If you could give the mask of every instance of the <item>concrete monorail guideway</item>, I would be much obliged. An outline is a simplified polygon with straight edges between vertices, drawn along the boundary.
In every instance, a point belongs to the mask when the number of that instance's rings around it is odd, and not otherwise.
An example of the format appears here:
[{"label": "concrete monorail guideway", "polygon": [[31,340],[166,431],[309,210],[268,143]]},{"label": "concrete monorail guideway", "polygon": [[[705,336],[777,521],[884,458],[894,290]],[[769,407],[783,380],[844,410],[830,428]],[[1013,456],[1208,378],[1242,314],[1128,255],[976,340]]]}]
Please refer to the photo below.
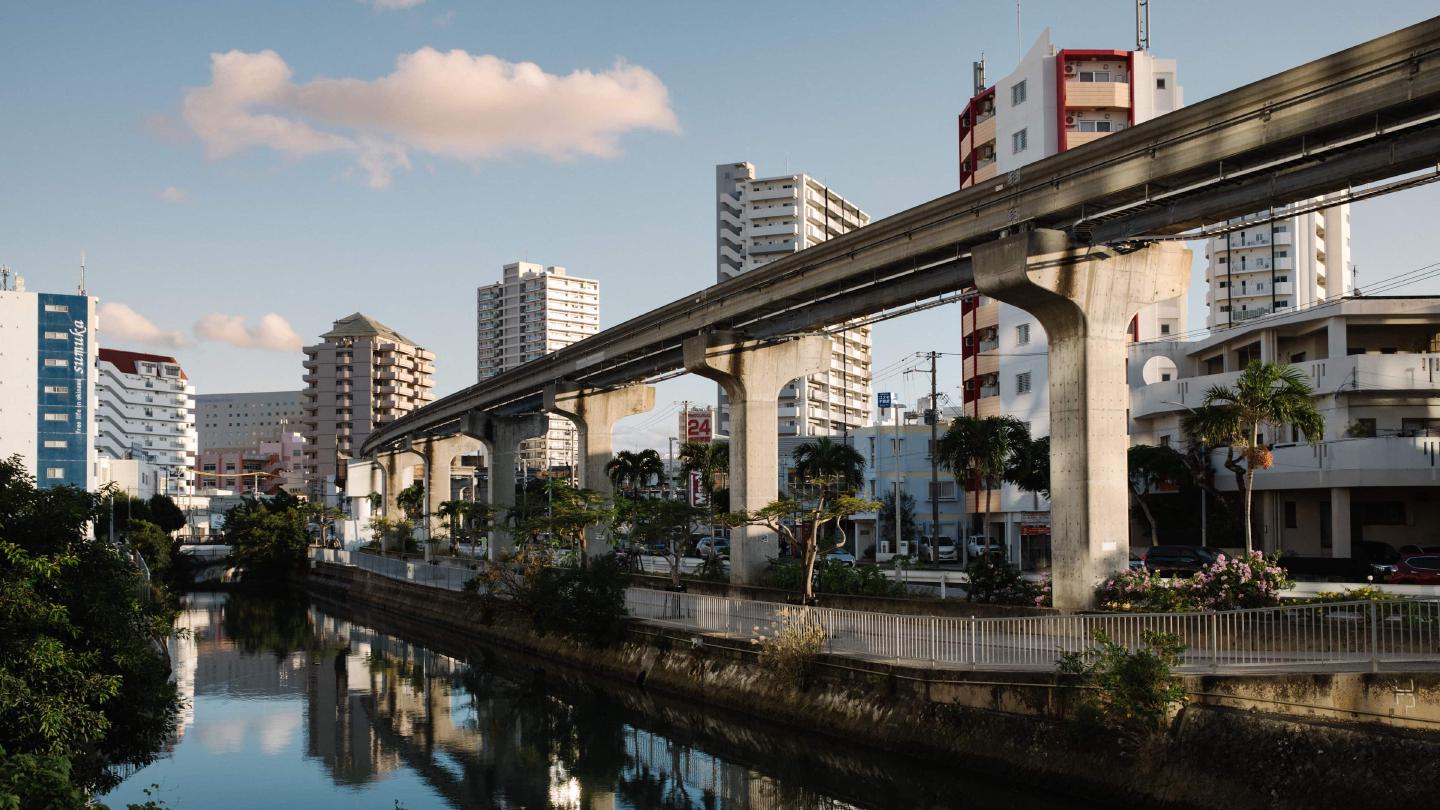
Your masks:
[{"label": "concrete monorail guideway", "polygon": [[[1261,80],[921,205],[677,300],[494,378],[450,395],[371,433],[360,452],[373,459],[388,494],[394,454],[447,435],[479,439],[505,457],[515,452],[505,445],[532,427],[509,427],[549,408],[574,420],[593,442],[582,442],[582,485],[608,491],[608,481],[593,473],[608,455],[614,419],[654,404],[633,387],[677,370],[703,374],[744,395],[742,422],[761,429],[732,431],[732,450],[748,480],[731,494],[734,507],[754,509],[774,498],[776,437],[761,411],[788,380],[805,374],[828,341],[821,329],[969,287],[1035,313],[1051,337],[1052,456],[1056,606],[1086,607],[1095,578],[1126,566],[1124,485],[1123,392],[1124,325],[1143,303],[1183,293],[1188,280],[1189,254],[1171,239],[1192,229],[1327,194],[1365,195],[1365,186],[1427,170],[1440,174],[1440,22],[1437,17]],[[733,577],[748,583],[757,575],[772,537],[749,529],[734,544]],[[1396,189],[1433,178],[1428,176],[1389,186]]]}]

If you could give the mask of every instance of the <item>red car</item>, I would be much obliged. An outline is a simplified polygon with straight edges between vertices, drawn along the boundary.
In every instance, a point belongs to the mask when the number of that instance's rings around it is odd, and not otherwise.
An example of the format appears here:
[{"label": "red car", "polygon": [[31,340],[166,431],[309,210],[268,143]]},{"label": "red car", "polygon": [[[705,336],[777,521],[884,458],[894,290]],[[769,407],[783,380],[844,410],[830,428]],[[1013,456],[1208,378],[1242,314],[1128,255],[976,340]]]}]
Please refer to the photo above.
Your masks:
[{"label": "red car", "polygon": [[1387,584],[1411,584],[1440,585],[1440,555],[1415,555],[1403,558],[1395,563],[1395,572],[1388,577]]}]

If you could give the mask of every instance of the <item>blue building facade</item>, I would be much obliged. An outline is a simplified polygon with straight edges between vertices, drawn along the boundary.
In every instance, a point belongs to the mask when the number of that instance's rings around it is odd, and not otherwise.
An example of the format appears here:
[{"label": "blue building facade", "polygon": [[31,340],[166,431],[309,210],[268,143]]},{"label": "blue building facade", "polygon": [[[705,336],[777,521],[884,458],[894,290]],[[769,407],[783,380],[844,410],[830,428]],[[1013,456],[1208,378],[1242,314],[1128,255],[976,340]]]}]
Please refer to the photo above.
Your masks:
[{"label": "blue building facade", "polygon": [[38,310],[36,412],[37,433],[35,478],[41,487],[68,485],[86,488],[89,482],[91,427],[93,421],[90,378],[94,373],[94,331],[90,316],[90,300],[87,296],[43,294],[36,295]]}]

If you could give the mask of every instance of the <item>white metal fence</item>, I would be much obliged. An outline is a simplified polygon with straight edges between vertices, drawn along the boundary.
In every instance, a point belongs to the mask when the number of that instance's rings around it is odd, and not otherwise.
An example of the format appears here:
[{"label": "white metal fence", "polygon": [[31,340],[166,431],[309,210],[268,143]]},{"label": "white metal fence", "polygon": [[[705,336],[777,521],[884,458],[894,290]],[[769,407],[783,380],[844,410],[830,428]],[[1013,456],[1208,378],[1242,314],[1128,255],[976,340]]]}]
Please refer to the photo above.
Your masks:
[{"label": "white metal fence", "polygon": [[[1060,654],[1093,648],[1095,630],[1130,648],[1142,647],[1147,630],[1174,634],[1184,646],[1181,668],[1193,671],[1264,668],[1295,669],[1378,669],[1381,664],[1440,664],[1440,600],[1355,601],[1218,612],[1138,614],[1080,614],[1006,618],[972,618],[910,615],[799,606],[631,587],[627,592],[626,609],[635,618],[693,631],[742,638],[771,635],[787,621],[815,622],[825,629],[827,651],[890,661],[905,661],[966,668],[1053,669]],[[312,559],[361,568],[387,577],[457,591],[476,573],[473,569],[318,548]]]},{"label": "white metal fence", "polygon": [[378,556],[373,554],[329,549],[313,549],[312,560],[355,567],[391,578],[449,590],[462,590],[464,583],[475,576],[475,571],[470,568],[452,564],[434,564],[418,561]]},{"label": "white metal fence", "polygon": [[719,597],[630,588],[626,606],[633,617],[696,631],[746,638],[772,634],[788,620],[819,624],[825,630],[828,651],[885,660],[900,660],[969,668],[1052,669],[1061,654],[1093,648],[1095,629],[1128,648],[1141,647],[1146,630],[1172,633],[1185,645],[1181,668],[1198,671],[1240,668],[1375,669],[1380,665],[1407,662],[1440,663],[1440,600],[1361,601],[1207,613],[1127,614],[1081,614],[1012,618],[970,618],[905,615],[814,607],[808,608]]}]

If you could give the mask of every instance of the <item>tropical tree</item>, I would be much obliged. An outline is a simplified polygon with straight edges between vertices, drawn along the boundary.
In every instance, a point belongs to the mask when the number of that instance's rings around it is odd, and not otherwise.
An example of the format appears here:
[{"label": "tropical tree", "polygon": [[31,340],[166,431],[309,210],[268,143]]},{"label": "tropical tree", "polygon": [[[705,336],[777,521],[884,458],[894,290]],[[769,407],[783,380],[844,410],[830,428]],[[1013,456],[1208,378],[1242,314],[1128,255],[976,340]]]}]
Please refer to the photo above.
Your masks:
[{"label": "tropical tree", "polygon": [[578,488],[564,478],[546,479],[544,486],[545,501],[528,509],[512,510],[511,521],[519,532],[533,538],[545,533],[554,541],[569,545],[576,553],[580,564],[584,565],[588,552],[587,528],[599,524],[609,523],[615,512],[598,491]]},{"label": "tropical tree", "polygon": [[452,554],[461,540],[471,541],[472,556],[476,555],[479,537],[486,536],[493,530],[496,510],[492,505],[461,500],[448,500],[439,505],[437,515],[446,522]]},{"label": "tropical tree", "polygon": [[224,526],[225,538],[233,547],[232,555],[236,562],[246,567],[246,580],[260,579],[268,584],[278,585],[283,577],[303,565],[307,555],[308,539],[306,517],[297,500],[276,498],[265,500],[247,496],[240,504],[227,512]]},{"label": "tropical tree", "polygon": [[796,475],[805,482],[823,479],[835,482],[843,491],[856,492],[862,484],[865,464],[864,458],[852,445],[835,442],[826,436],[815,441],[803,443],[796,447],[793,453]]},{"label": "tropical tree", "polygon": [[155,493],[147,502],[150,522],[154,524],[167,534],[172,534],[187,526],[187,518],[185,513],[168,494]]},{"label": "tropical tree", "polygon": [[954,419],[940,440],[937,450],[940,464],[956,477],[963,491],[966,478],[973,474],[978,477],[984,492],[984,498],[981,509],[983,515],[982,536],[989,538],[990,491],[1003,481],[1007,468],[1015,452],[1030,442],[1028,427],[1021,421],[1011,416],[976,417],[962,416]]},{"label": "tropical tree", "polygon": [[638,496],[638,491],[652,480],[657,480],[664,475],[665,470],[663,461],[658,452],[652,449],[646,449],[638,452],[628,451],[620,451],[606,464],[605,473],[616,489],[626,492],[633,497]]},{"label": "tropical tree", "polygon": [[414,520],[422,516],[425,509],[425,488],[423,482],[415,482],[401,490],[396,496],[396,503],[408,519]]},{"label": "tropical tree", "polygon": [[729,449],[727,441],[716,442],[686,442],[681,445],[679,451],[680,469],[685,476],[698,473],[702,486],[709,500],[713,501],[715,493],[721,482],[729,474]]},{"label": "tropical tree", "polygon": [[[899,549],[898,540],[912,540],[916,535],[915,500],[911,494],[902,491],[900,502],[900,530],[901,534],[899,538],[891,538],[894,543],[891,549]],[[882,505],[878,515],[879,526],[882,537],[894,534],[896,522],[894,491],[885,494],[881,501]]]},{"label": "tropical tree", "polygon": [[1227,447],[1227,468],[1243,479],[1244,528],[1247,553],[1254,549],[1252,511],[1254,476],[1256,468],[1268,468],[1272,463],[1271,451],[1261,438],[1261,426],[1269,426],[1277,431],[1290,424],[1312,444],[1323,439],[1324,419],[1314,405],[1314,392],[1303,372],[1294,366],[1256,361],[1250,363],[1232,386],[1213,386],[1207,390],[1202,406],[1184,420],[1184,429],[1206,445]]},{"label": "tropical tree", "polygon": [[732,525],[749,525],[762,526],[785,538],[793,549],[798,550],[802,565],[804,598],[809,601],[814,599],[814,570],[816,561],[821,554],[843,547],[844,537],[837,543],[822,543],[827,528],[862,512],[877,511],[882,504],[842,492],[839,481],[813,480],[806,498],[784,496],[753,512],[735,512],[728,516],[726,522]]},{"label": "tropical tree", "polygon": [[1179,484],[1190,475],[1184,455],[1169,446],[1140,444],[1131,446],[1128,451],[1128,476],[1130,491],[1150,526],[1150,545],[1159,545],[1157,519],[1146,499],[1166,483]]},{"label": "tropical tree", "polygon": [[631,539],[650,550],[663,550],[662,554],[669,566],[672,585],[678,589],[680,585],[680,562],[694,526],[707,515],[705,510],[694,507],[684,500],[646,499],[632,503],[632,522]]},{"label": "tropical tree", "polygon": [[1009,459],[1003,476],[1003,480],[1037,497],[1035,505],[1038,509],[1038,496],[1050,497],[1050,437],[1046,436],[1017,444]]}]

